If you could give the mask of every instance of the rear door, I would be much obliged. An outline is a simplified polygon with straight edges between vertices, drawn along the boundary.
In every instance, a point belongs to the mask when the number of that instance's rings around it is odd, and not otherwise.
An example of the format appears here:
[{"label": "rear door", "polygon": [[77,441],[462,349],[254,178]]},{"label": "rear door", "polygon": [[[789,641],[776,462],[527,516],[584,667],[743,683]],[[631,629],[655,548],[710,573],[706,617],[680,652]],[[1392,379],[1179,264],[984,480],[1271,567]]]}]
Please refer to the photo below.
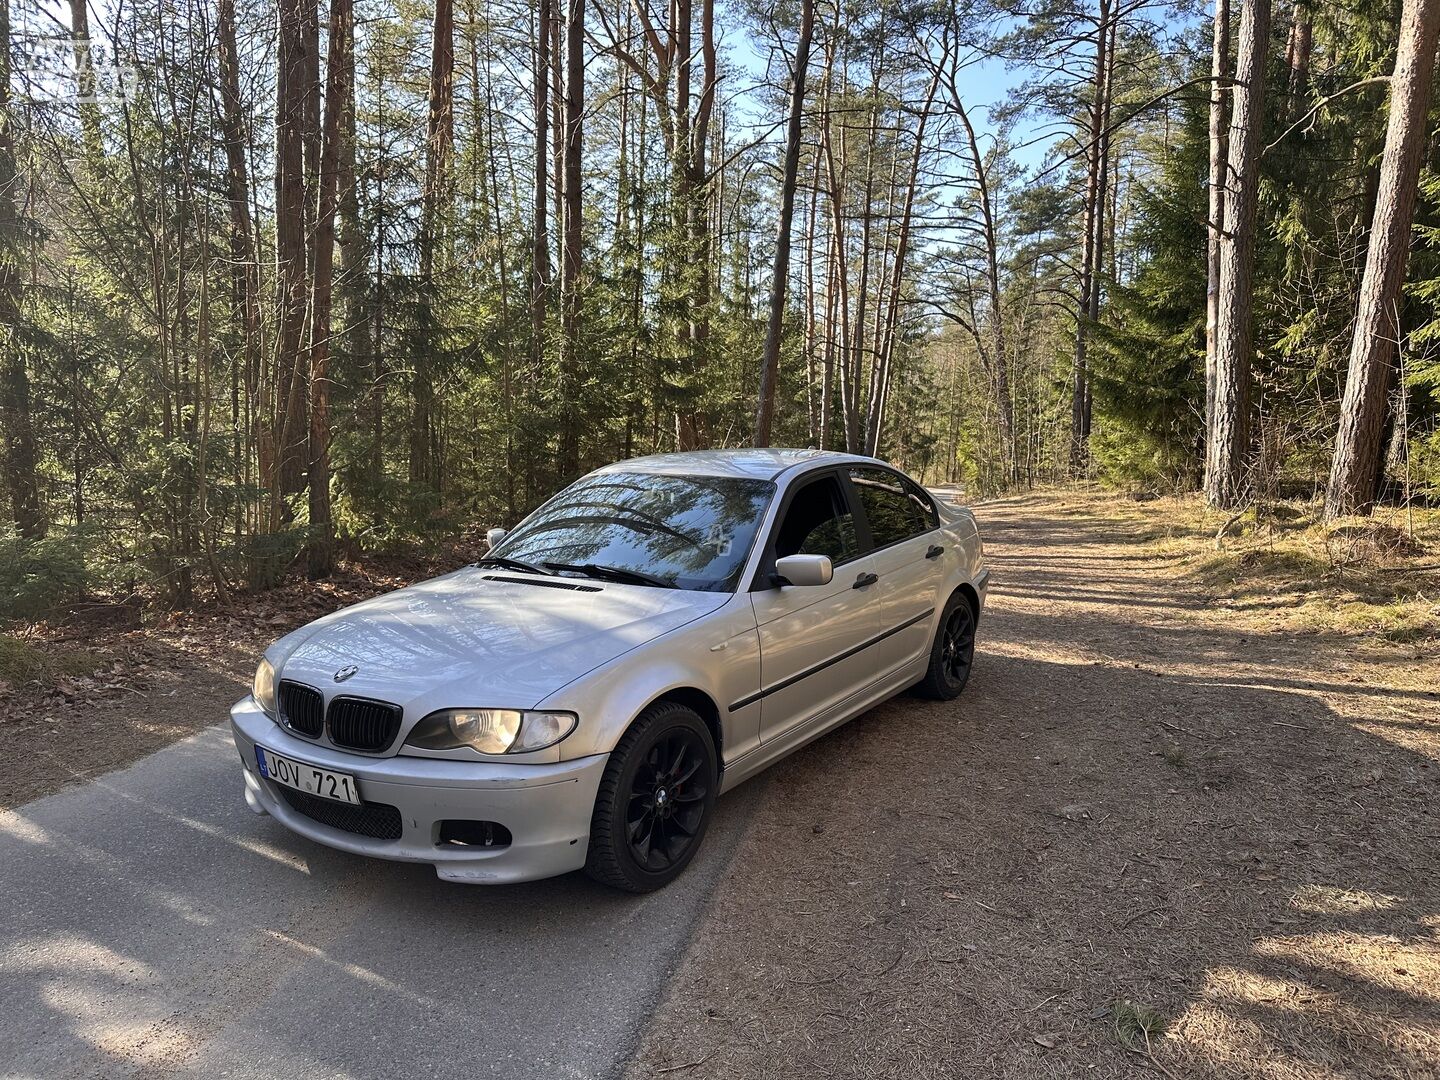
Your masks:
[{"label": "rear door", "polygon": [[845,472],[854,500],[862,515],[861,532],[878,579],[877,634],[887,635],[868,651],[875,678],[881,678],[926,655],[931,644],[934,613],[944,578],[946,557],[955,555],[947,550],[933,499],[916,484],[892,470],[878,466],[860,465],[847,467]]},{"label": "rear door", "polygon": [[[878,633],[877,596],[872,559],[863,555],[847,487],[838,471],[831,470],[801,480],[789,491],[770,538],[751,599],[760,635],[761,688],[756,697],[761,703],[761,742],[773,739],[816,716],[868,684],[873,666],[864,656],[866,644]],[[776,558],[792,554],[821,554],[832,558],[834,578],[827,586],[777,586],[769,581]]]}]

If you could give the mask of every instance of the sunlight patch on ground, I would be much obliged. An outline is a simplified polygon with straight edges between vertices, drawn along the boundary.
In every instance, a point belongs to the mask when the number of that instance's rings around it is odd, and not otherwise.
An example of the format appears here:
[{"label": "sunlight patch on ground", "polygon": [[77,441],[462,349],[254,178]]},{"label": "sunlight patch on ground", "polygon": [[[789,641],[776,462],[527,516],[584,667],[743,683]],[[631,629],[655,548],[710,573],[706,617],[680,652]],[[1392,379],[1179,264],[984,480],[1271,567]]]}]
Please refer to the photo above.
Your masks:
[{"label": "sunlight patch on ground", "polygon": [[1315,884],[1302,887],[1290,899],[1291,905],[1308,914],[1351,914],[1384,910],[1394,907],[1400,901],[1398,897],[1356,889],[1346,889],[1333,886]]},{"label": "sunlight patch on ground", "polygon": [[1409,1014],[1399,1015],[1391,1006],[1352,1003],[1348,992],[1310,984],[1297,972],[1285,977],[1233,967],[1220,967],[1208,971],[1202,991],[1173,1026],[1167,1039],[1167,1060],[1181,1060],[1203,1073],[1268,1080],[1349,1080],[1356,1077],[1433,1075],[1433,1063],[1440,1059],[1440,1031]]},{"label": "sunlight patch on ground", "polygon": [[[1440,1054],[1440,1025],[1435,1022],[1436,985],[1440,985],[1440,952],[1434,939],[1335,931],[1260,940],[1252,950],[1259,970],[1225,965],[1207,971],[1201,991],[1171,1028],[1167,1044],[1171,1055],[1208,1072],[1270,1080],[1432,1075]],[[1390,909],[1399,898],[1325,886],[1307,886],[1292,897],[1292,904],[1315,914],[1373,913]]]},{"label": "sunlight patch on ground", "polygon": [[1339,982],[1344,992],[1377,988],[1402,994],[1405,998],[1440,1003],[1440,946],[1433,937],[1403,939],[1394,935],[1340,931],[1327,931],[1312,934],[1259,941],[1254,948],[1255,955],[1320,972],[1315,981]]},{"label": "sunlight patch on ground", "polygon": [[0,834],[33,845],[45,845],[54,843],[52,836],[47,830],[17,813],[4,812],[0,814]]},{"label": "sunlight patch on ground", "polygon": [[1354,726],[1358,729],[1389,742],[1413,754],[1424,757],[1435,763],[1440,763],[1440,748],[1436,744],[1435,733],[1440,727],[1440,717],[1427,724],[1423,721],[1386,720],[1370,721],[1357,721]]},{"label": "sunlight patch on ground", "polygon": [[85,972],[89,976],[103,976],[122,984],[154,983],[157,973],[141,960],[119,953],[100,943],[68,935],[40,939],[32,938],[13,945],[0,955],[0,970],[8,974],[31,972],[76,970]]}]

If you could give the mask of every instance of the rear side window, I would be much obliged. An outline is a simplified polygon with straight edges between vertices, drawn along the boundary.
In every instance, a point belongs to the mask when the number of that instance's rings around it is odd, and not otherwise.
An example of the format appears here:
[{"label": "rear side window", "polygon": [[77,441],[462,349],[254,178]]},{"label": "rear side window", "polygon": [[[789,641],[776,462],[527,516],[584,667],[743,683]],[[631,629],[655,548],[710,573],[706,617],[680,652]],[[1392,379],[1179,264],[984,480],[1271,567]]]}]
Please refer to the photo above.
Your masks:
[{"label": "rear side window", "polygon": [[838,480],[832,475],[812,481],[797,491],[790,501],[776,535],[775,556],[779,558],[795,554],[815,554],[828,556],[835,564],[858,555],[858,544],[853,517],[849,510]]},{"label": "rear side window", "polygon": [[857,467],[849,470],[850,479],[857,493],[870,527],[874,547],[881,548],[929,531],[938,526],[938,519],[932,502],[916,485],[887,470],[869,467]]}]

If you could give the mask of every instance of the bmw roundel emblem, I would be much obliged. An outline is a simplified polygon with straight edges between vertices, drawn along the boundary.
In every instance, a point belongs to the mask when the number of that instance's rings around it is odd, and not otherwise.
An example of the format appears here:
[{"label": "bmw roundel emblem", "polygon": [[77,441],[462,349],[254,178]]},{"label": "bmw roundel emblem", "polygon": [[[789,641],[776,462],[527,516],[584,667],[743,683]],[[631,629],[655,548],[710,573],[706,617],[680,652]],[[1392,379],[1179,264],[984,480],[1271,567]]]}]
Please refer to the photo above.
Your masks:
[{"label": "bmw roundel emblem", "polygon": [[348,665],[339,669],[334,673],[333,678],[336,683],[344,682],[360,671],[357,665]]}]

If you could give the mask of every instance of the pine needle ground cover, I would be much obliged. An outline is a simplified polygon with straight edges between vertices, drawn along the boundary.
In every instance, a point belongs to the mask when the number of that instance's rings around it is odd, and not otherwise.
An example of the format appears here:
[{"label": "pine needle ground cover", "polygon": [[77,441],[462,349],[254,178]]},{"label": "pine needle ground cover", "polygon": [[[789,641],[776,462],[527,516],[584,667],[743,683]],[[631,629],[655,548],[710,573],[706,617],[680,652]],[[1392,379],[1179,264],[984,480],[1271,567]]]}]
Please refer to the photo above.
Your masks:
[{"label": "pine needle ground cover", "polygon": [[[1267,537],[1231,536],[1220,553],[1237,577],[1214,576],[1216,520],[1179,502],[1133,503],[1114,493],[1064,491],[997,500],[976,507],[995,579],[979,632],[975,673],[963,697],[946,705],[899,697],[811,745],[767,774],[753,819],[638,1052],[630,1077],[1070,1078],[1145,1075],[1283,1080],[1435,1076],[1440,1054],[1440,882],[1433,871],[1440,813],[1440,673],[1431,636],[1400,642],[1338,616],[1386,601],[1358,592],[1355,567],[1332,570],[1301,526],[1283,566],[1317,613],[1332,602],[1338,614],[1294,631],[1283,618],[1220,601],[1257,586],[1243,552],[1264,550]],[[1409,565],[1394,596],[1413,587]]]}]

